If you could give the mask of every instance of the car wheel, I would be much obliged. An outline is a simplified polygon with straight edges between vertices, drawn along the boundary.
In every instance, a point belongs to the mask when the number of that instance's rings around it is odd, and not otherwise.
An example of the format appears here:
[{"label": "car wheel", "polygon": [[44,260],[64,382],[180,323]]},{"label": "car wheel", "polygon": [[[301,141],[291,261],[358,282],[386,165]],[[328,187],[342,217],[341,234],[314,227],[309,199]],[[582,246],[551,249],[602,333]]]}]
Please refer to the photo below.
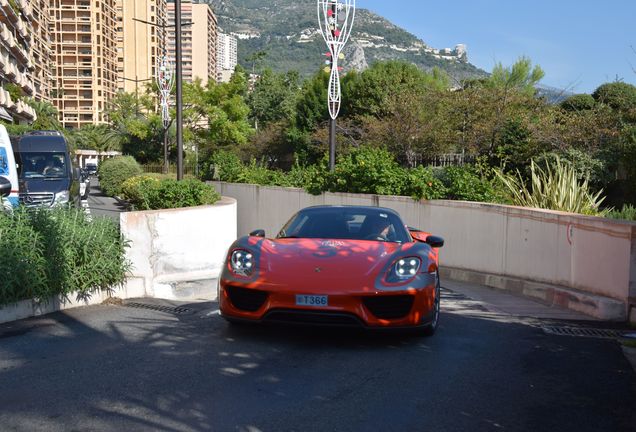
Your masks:
[{"label": "car wheel", "polygon": [[439,269],[436,273],[435,295],[433,319],[430,324],[423,328],[422,332],[424,336],[432,336],[435,332],[439,324],[440,313],[441,301],[441,286],[439,274]]}]

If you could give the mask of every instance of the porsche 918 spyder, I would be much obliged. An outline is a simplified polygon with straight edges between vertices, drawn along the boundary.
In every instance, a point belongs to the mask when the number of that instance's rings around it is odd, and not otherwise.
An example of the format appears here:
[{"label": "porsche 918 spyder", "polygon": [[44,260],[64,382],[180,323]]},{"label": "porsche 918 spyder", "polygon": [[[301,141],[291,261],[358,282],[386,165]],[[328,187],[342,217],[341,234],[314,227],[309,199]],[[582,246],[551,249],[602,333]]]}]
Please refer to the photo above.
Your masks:
[{"label": "porsche 918 spyder", "polygon": [[440,282],[438,268],[438,248],[443,247],[443,239],[415,229],[406,227],[396,212],[387,208],[352,206],[320,206],[303,209],[293,216],[274,238],[265,238],[264,230],[259,230],[239,239],[230,247],[218,285],[218,296],[221,315],[230,322],[250,321],[362,327],[369,328],[416,328],[425,334],[433,334],[438,326],[440,310]]}]

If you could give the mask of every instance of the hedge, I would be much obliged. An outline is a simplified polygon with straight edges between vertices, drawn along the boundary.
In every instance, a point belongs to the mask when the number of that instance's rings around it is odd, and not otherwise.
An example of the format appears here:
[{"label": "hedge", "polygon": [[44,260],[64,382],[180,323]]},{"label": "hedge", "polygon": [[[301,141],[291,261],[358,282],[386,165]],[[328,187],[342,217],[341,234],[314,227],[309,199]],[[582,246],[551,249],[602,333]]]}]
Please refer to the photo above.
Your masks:
[{"label": "hedge", "polygon": [[132,156],[121,156],[109,159],[100,163],[98,171],[98,176],[101,190],[108,196],[120,196],[122,192],[121,185],[128,179],[142,173],[142,168]]},{"label": "hedge", "polygon": [[221,198],[213,187],[195,179],[187,179],[179,181],[169,178],[162,178],[158,176],[146,174],[129,178],[122,185],[123,198],[129,201],[135,210],[150,210],[189,207],[213,204]]}]

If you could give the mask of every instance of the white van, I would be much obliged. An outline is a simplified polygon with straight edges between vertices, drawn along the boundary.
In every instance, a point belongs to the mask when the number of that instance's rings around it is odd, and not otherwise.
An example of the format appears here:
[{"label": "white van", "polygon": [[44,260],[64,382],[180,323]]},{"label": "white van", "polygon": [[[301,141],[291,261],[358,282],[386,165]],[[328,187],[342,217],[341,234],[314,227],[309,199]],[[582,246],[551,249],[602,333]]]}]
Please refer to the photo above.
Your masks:
[{"label": "white van", "polygon": [[4,125],[0,125],[0,176],[4,177],[10,181],[11,185],[11,192],[7,199],[13,207],[17,207],[19,203],[19,191],[18,178],[12,145],[11,141]]}]

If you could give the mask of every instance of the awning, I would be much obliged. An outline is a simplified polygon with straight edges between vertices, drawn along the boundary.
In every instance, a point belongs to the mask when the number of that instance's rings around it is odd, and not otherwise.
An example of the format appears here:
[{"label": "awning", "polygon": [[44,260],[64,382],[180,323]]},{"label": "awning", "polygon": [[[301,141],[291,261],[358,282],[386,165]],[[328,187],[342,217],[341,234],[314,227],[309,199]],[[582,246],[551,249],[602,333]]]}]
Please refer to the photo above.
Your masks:
[{"label": "awning", "polygon": [[0,105],[0,119],[6,120],[12,122],[13,120],[12,116],[2,107]]}]

